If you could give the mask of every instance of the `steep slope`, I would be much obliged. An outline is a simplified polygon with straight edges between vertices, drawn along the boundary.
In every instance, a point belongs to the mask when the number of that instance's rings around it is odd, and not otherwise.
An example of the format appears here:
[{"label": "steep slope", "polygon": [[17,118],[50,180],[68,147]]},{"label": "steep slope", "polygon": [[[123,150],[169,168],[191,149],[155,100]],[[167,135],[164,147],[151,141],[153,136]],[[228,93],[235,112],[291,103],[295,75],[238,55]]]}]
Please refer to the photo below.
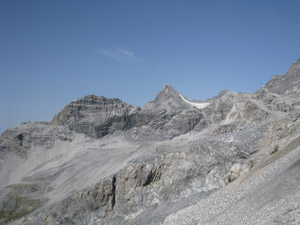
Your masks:
[{"label": "steep slope", "polygon": [[[146,117],[154,118],[147,125],[153,132],[157,134],[153,136],[159,136],[164,138],[162,139],[169,139],[182,134],[189,132],[194,129],[197,125],[205,123],[203,114],[202,110],[198,109],[192,102],[188,101],[170,85],[166,85],[162,91],[160,91],[155,99],[146,104],[140,113],[144,118]],[[158,119],[157,115],[161,115]],[[155,131],[153,131],[153,127]],[[156,132],[159,131],[159,133]]]},{"label": "steep slope", "polygon": [[130,115],[139,109],[125,103],[118,99],[109,99],[102,96],[98,97],[93,95],[87,95],[85,97],[72,102],[65,107],[61,112],[54,116],[52,123],[56,125],[66,125],[72,130],[82,133],[86,134],[92,137],[99,138],[112,133],[117,130],[122,130],[126,129],[126,122],[122,120],[122,118]]},{"label": "steep slope", "polygon": [[[287,202],[282,209],[273,202],[294,196],[297,200],[298,193],[295,182],[288,183],[289,178],[298,180],[299,124],[298,90],[296,82],[299,77],[299,61],[296,61],[285,76],[271,80],[267,85],[253,94],[224,91],[215,97],[204,101],[192,101],[182,95],[169,85],[159,92],[156,98],[141,109],[132,106],[117,99],[110,99],[89,95],[70,103],[48,123],[25,123],[5,131],[0,138],[0,223],[5,224],[14,220],[16,224],[161,224],[165,220],[165,224],[235,224],[240,224],[242,215],[252,224],[260,221],[255,217],[247,216],[248,210],[259,219],[264,217],[254,203],[260,203],[265,214],[273,207],[280,211],[279,217],[267,216],[266,223],[287,220],[293,201]],[[275,181],[276,176],[285,181],[287,193],[280,188],[281,183]],[[298,207],[295,203],[291,212],[293,218],[297,219]],[[264,193],[260,199],[254,198],[260,189]],[[212,202],[224,202],[222,206]]]},{"label": "steep slope", "polygon": [[299,59],[293,63],[286,74],[283,76],[275,76],[262,88],[270,92],[275,93],[281,95],[296,95],[300,94],[300,59]]},{"label": "steep slope", "polygon": [[[298,188],[300,167],[299,168],[300,153],[300,139],[299,134],[300,130],[299,85],[299,74],[300,62],[298,59],[290,68],[286,75],[273,77],[269,82],[254,94],[252,98],[263,103],[268,110],[276,114],[263,138],[259,141],[260,151],[253,155],[252,161],[257,163],[252,170],[240,177],[237,181],[232,183],[214,194],[205,199],[201,200],[196,204],[171,215],[162,223],[167,225],[184,224],[288,224],[300,224],[300,207],[299,203],[300,195],[300,189]],[[237,172],[236,168],[232,168],[228,175],[232,177]]]},{"label": "steep slope", "polygon": [[[139,215],[147,212],[149,222],[160,217],[160,222],[169,214],[189,204],[187,200],[191,195],[195,199],[200,199],[204,196],[222,187],[223,183],[223,178],[234,162],[243,163],[245,168],[250,168],[251,162],[242,162],[257,150],[255,145],[265,131],[266,127],[244,129],[243,133],[237,132],[230,135],[203,135],[198,133],[185,135],[171,140],[145,145],[134,151],[135,159],[117,173],[102,181],[93,187],[75,193],[58,204],[49,205],[46,209],[32,214],[29,218],[24,220],[19,224],[26,224],[33,221],[37,224],[52,224],[59,221],[65,224],[83,224],[91,222],[93,224],[102,224],[106,222],[110,224],[130,223],[134,221],[145,221]],[[169,209],[169,202],[180,201],[173,209]],[[159,215],[156,209],[159,205],[160,209]],[[249,135],[255,132],[255,136]],[[153,207],[151,211],[148,207]]]},{"label": "steep slope", "polygon": [[146,104],[143,109],[146,110],[165,110],[168,112],[172,112],[176,111],[183,110],[195,107],[198,108],[203,108],[210,104],[208,103],[199,103],[191,101],[184,97],[179,93],[170,85],[166,85],[163,90],[159,92],[156,98],[152,101]]},{"label": "steep slope", "polygon": [[201,200],[196,204],[171,215],[162,223],[167,225],[184,224],[281,224],[299,224],[300,220],[300,207],[299,203],[300,193],[299,185],[300,159],[300,116],[299,111],[289,115],[285,118],[277,121],[273,121],[264,137],[260,142],[261,151],[257,153],[255,157],[259,159],[253,169],[239,178],[239,179],[213,194],[206,199]]},{"label": "steep slope", "polygon": [[176,213],[168,217],[163,224],[169,225],[182,224],[275,224],[299,224],[300,220],[300,207],[299,203],[300,197],[299,182],[300,166],[300,139],[298,138],[292,144],[292,150],[287,146],[281,150],[280,155],[279,153],[269,156],[252,171],[240,179],[194,205]]}]

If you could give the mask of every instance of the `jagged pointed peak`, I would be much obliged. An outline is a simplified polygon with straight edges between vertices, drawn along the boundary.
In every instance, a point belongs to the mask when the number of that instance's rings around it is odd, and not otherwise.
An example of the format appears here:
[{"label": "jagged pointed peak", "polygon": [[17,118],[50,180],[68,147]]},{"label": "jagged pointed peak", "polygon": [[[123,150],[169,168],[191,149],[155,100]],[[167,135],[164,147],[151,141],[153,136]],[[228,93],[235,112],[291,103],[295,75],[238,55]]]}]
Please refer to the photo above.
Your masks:
[{"label": "jagged pointed peak", "polygon": [[165,86],[159,93],[163,92],[166,93],[174,93],[179,94],[179,92],[174,89],[170,84],[169,84],[165,85]]},{"label": "jagged pointed peak", "polygon": [[156,101],[160,99],[180,99],[180,93],[173,88],[170,84],[167,84],[158,94],[155,100],[153,101]]},{"label": "jagged pointed peak", "polygon": [[267,83],[266,85],[262,87],[263,88],[258,91],[267,91],[281,95],[300,94],[300,85],[299,81],[300,77],[300,59],[294,61],[285,75],[281,75],[281,76],[277,75],[273,76]]},{"label": "jagged pointed peak", "polygon": [[175,90],[170,84],[166,84],[168,85],[165,85],[164,89],[169,90]]},{"label": "jagged pointed peak", "polygon": [[299,75],[300,71],[300,59],[299,59],[295,61],[294,61],[292,65],[290,67],[288,71],[289,75],[291,73],[298,73]]},{"label": "jagged pointed peak", "polygon": [[150,103],[145,104],[144,109],[148,110],[149,109],[164,109],[168,111],[173,111],[175,110],[187,108],[188,106],[182,99],[180,93],[173,88],[170,84],[166,84],[163,89],[159,92],[154,100],[149,102]]},{"label": "jagged pointed peak", "polygon": [[187,109],[195,107],[199,109],[205,108],[205,107],[209,105],[209,103],[205,103],[197,101],[190,100],[181,94],[177,91],[169,84],[167,84],[158,94],[156,98],[145,105],[144,108],[145,110],[154,109],[163,109],[168,111],[169,112]]}]

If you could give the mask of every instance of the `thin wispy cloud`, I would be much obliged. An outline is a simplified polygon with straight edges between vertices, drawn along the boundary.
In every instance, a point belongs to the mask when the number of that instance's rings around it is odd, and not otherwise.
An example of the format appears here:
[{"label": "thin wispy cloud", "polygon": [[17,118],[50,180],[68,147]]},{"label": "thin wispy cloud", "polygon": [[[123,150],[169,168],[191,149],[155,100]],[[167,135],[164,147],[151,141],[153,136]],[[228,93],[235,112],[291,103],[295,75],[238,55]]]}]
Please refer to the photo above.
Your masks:
[{"label": "thin wispy cloud", "polygon": [[105,56],[110,59],[121,62],[124,61],[132,61],[141,62],[141,60],[136,57],[134,52],[127,49],[122,48],[115,46],[113,46],[110,50],[106,50],[102,49],[100,50],[101,54]]}]

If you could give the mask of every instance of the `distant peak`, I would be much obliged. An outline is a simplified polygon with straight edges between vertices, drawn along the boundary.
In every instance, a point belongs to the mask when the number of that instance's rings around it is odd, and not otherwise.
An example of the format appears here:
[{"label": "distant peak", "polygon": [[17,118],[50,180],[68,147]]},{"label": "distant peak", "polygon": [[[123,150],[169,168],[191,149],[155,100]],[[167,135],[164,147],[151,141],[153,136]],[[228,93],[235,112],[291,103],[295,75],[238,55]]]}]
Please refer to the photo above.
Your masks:
[{"label": "distant peak", "polygon": [[167,92],[171,91],[174,92],[178,92],[169,84],[167,84],[163,89],[162,91],[167,91]]},{"label": "distant peak", "polygon": [[169,84],[167,84],[158,94],[154,100],[148,103],[144,106],[144,109],[164,109],[170,112],[171,111],[175,111],[179,109],[183,109],[189,106],[188,105],[188,104],[182,100],[179,93]]},{"label": "distant peak", "polygon": [[299,59],[294,62],[293,63],[290,67],[288,72],[291,73],[298,71],[299,73],[300,67],[300,59]]},{"label": "distant peak", "polygon": [[231,91],[225,90],[223,90],[219,92],[217,96],[217,97],[221,97],[230,92]]},{"label": "distant peak", "polygon": [[166,98],[173,97],[171,98],[177,97],[175,98],[179,97],[179,93],[169,84],[167,84],[158,94],[157,98],[161,98],[161,97]]},{"label": "distant peak", "polygon": [[182,95],[178,92],[169,84],[167,84],[158,94],[156,98],[152,101],[146,104],[144,107],[145,110],[154,109],[163,109],[168,111],[169,112],[173,112],[177,110],[191,109],[191,108],[195,107],[199,109],[202,109],[209,105],[209,103],[205,103],[197,101],[194,101],[190,100]]},{"label": "distant peak", "polygon": [[164,88],[169,89],[173,89],[173,87],[169,84],[168,84],[164,86],[166,87]]},{"label": "distant peak", "polygon": [[295,61],[294,61],[292,65],[298,64],[299,66],[300,62],[300,59],[299,59]]}]

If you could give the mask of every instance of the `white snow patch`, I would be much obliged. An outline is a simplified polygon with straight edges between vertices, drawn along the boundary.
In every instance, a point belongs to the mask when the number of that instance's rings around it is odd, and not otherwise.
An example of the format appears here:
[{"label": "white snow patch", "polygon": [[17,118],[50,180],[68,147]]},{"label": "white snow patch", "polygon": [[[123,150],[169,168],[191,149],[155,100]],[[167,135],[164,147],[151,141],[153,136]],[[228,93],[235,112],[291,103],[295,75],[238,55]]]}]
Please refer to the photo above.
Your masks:
[{"label": "white snow patch", "polygon": [[208,106],[210,103],[198,103],[192,102],[186,99],[180,94],[178,95],[180,96],[182,100],[191,105],[194,106],[199,109],[202,109]]}]

